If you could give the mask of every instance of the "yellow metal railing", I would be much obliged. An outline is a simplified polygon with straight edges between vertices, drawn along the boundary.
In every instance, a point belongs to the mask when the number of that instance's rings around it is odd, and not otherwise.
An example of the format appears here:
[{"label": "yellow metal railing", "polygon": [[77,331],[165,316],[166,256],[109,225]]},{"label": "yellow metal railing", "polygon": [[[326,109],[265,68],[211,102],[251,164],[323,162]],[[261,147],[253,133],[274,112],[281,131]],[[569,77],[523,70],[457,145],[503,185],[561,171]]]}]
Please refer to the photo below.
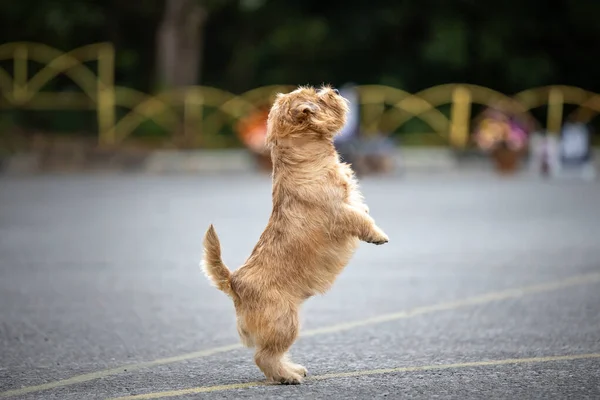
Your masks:
[{"label": "yellow metal railing", "polygon": [[[270,105],[276,93],[293,89],[288,85],[277,85],[258,88],[239,95],[211,87],[195,86],[171,90],[152,95],[114,84],[115,54],[113,46],[109,43],[92,44],[65,53],[39,43],[18,42],[0,45],[0,61],[13,60],[13,76],[0,66],[0,109],[24,108],[36,110],[92,110],[96,111],[99,145],[113,146],[123,142],[144,122],[150,120],[174,135],[181,135],[189,143],[195,143],[218,134],[225,127],[258,108]],[[500,101],[531,117],[530,111],[541,106],[548,106],[546,129],[556,135],[563,121],[564,104],[578,105],[571,117],[586,122],[600,112],[600,95],[579,88],[566,86],[552,86],[530,89],[511,96],[481,86],[466,84],[444,84],[412,94],[392,87],[377,85],[360,85],[363,127],[366,132],[393,132],[413,118],[419,118],[450,145],[459,148],[466,146],[469,138],[473,104],[492,105]],[[49,92],[43,90],[44,86],[60,74],[67,76],[80,88],[82,92]],[[30,77],[28,66],[31,60],[44,67]],[[116,111],[118,106],[129,110],[127,114],[117,120]],[[449,118],[438,108],[449,104],[451,109]],[[96,73],[86,65],[90,62],[97,63]]]}]

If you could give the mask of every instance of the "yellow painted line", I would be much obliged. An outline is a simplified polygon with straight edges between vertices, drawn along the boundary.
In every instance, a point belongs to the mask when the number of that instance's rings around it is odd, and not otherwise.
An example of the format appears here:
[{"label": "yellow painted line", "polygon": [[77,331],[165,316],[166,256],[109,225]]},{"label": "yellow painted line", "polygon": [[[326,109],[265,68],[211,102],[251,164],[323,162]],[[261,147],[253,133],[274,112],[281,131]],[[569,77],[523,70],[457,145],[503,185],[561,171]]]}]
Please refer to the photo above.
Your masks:
[{"label": "yellow painted line", "polygon": [[539,293],[552,291],[572,286],[582,285],[588,283],[594,283],[600,281],[600,273],[590,273],[572,277],[567,279],[500,291],[467,298],[460,300],[419,307],[410,310],[387,314],[361,320],[353,321],[315,329],[304,332],[301,336],[313,336],[328,333],[333,333],[370,325],[402,319],[404,319],[440,311],[447,311],[477,305],[510,299],[518,298]]},{"label": "yellow painted line", "polygon": [[[571,355],[525,358],[519,358],[495,360],[472,362],[449,364],[439,364],[420,366],[353,371],[349,372],[332,373],[307,377],[306,381],[315,380],[320,380],[388,374],[438,370],[496,366],[507,365],[540,363],[591,359],[596,359],[600,358],[600,353],[592,353],[590,354]],[[171,391],[158,392],[127,396],[114,398],[109,400],[140,400],[155,399],[195,394],[240,389],[267,385],[267,383],[257,381],[237,384],[198,387]]]},{"label": "yellow painted line", "polygon": [[127,365],[93,372],[76,376],[66,379],[39,385],[31,386],[7,391],[0,393],[0,397],[20,396],[25,394],[48,390],[60,387],[69,386],[105,377],[116,375],[125,372],[133,371],[145,368],[188,360],[198,358],[204,357],[241,348],[241,344],[233,344],[235,345],[224,346],[167,358]]},{"label": "yellow painted line", "polygon": [[[450,302],[444,302],[428,306],[418,307],[410,310],[387,314],[374,317],[305,331],[301,333],[301,337],[307,337],[330,333],[341,332],[360,327],[397,320],[410,318],[436,312],[454,310],[470,306],[479,305],[510,299],[518,298],[538,293],[548,292],[564,288],[586,284],[600,282],[600,272],[594,272],[550,282],[494,292]],[[81,383],[122,373],[125,369],[129,372],[155,366],[164,365],[199,358],[243,348],[240,343],[223,346],[156,360],[127,365],[76,376],[66,379],[39,385],[25,387],[0,393],[0,398],[22,395]]]}]

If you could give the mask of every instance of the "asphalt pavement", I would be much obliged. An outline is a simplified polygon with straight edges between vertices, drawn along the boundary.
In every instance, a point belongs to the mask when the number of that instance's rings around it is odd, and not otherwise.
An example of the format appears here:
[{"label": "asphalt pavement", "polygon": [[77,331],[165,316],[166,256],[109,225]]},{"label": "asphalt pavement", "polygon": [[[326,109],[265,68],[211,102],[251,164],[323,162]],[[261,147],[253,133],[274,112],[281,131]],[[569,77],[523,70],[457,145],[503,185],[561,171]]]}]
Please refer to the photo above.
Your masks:
[{"label": "asphalt pavement", "polygon": [[403,177],[366,177],[361,184],[372,214],[391,239],[385,246],[363,244],[329,293],[308,300],[302,311],[302,336],[291,349],[291,358],[309,368],[309,378],[299,386],[263,385],[264,377],[254,364],[251,350],[240,348],[231,301],[207,283],[199,268],[203,232],[213,222],[222,242],[224,261],[236,269],[249,254],[268,219],[270,208],[270,177],[251,174],[214,176],[74,175],[0,178],[0,398],[76,400],[117,398],[224,399],[362,399],[366,398],[543,399],[600,399],[600,183],[554,182],[521,177],[506,179],[485,173],[415,175]]}]

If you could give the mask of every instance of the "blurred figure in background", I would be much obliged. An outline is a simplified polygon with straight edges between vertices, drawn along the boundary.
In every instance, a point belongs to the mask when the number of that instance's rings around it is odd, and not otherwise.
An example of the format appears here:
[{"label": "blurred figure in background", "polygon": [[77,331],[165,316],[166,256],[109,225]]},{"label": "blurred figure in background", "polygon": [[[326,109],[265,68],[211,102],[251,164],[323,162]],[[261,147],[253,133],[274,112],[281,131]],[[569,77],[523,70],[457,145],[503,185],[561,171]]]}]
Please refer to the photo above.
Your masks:
[{"label": "blurred figure in background", "polygon": [[347,83],[339,89],[340,94],[349,101],[349,111],[347,117],[347,121],[345,125],[338,135],[334,139],[334,144],[343,161],[352,164],[356,164],[359,152],[360,110],[360,95],[354,83]]},{"label": "blurred figure in background", "polygon": [[334,142],[335,146],[343,161],[351,164],[353,169],[357,175],[363,175],[367,173],[388,172],[393,169],[393,152],[395,148],[395,144],[384,134],[380,133],[372,137],[365,138],[361,135],[360,106],[360,93],[354,83],[347,83],[340,88],[340,94],[349,101],[349,111],[346,124],[339,134],[335,137]]}]

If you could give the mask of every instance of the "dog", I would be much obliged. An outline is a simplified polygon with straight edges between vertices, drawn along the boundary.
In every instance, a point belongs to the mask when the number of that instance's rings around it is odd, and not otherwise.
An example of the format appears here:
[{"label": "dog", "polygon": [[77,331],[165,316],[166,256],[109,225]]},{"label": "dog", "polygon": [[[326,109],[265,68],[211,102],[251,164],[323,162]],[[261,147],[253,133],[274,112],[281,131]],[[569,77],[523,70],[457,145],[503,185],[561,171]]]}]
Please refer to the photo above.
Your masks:
[{"label": "dog", "polygon": [[272,177],[272,211],[267,225],[248,259],[239,269],[231,272],[222,260],[220,243],[212,223],[205,234],[202,268],[212,284],[232,298],[236,312],[238,333],[244,346],[255,348],[254,362],[270,382],[286,384],[299,384],[307,374],[306,368],[289,360],[287,352],[297,338],[299,331],[298,311],[302,303],[312,296],[325,293],[348,263],[361,241],[378,245],[388,243],[388,237],[370,216],[351,166],[342,162],[333,145],[333,138],[345,124],[348,104],[338,91],[330,86],[314,87],[301,86],[286,94],[278,94],[268,114],[266,142],[270,149],[273,162]]}]

